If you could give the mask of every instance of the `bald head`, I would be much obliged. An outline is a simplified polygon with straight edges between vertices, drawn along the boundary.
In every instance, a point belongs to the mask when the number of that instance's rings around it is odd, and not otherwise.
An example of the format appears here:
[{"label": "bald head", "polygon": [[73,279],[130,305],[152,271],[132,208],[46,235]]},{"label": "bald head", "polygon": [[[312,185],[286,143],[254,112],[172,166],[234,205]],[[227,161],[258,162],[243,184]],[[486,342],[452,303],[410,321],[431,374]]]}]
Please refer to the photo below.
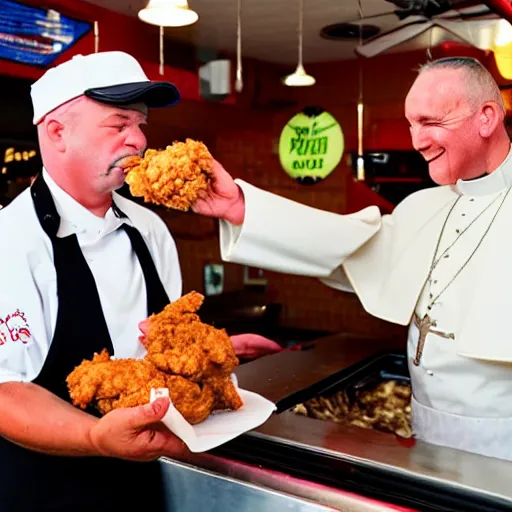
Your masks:
[{"label": "bald head", "polygon": [[487,69],[476,59],[464,57],[449,57],[428,62],[422,66],[419,71],[419,76],[430,71],[437,70],[451,70],[460,77],[461,92],[463,92],[463,99],[469,103],[475,109],[487,102],[492,102],[496,103],[505,116],[505,109],[502,97],[499,88],[494,79]]}]

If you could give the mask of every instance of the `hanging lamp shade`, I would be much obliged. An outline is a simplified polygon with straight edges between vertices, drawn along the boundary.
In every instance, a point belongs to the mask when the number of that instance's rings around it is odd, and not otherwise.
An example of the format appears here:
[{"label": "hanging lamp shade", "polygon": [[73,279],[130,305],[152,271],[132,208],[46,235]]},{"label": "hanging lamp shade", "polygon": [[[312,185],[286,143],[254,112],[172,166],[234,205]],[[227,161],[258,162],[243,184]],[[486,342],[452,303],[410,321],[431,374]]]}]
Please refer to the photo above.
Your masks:
[{"label": "hanging lamp shade", "polygon": [[298,64],[296,69],[293,74],[287,76],[283,79],[283,83],[288,86],[310,86],[314,85],[316,81],[314,77],[307,74],[304,68],[302,55],[303,45],[303,0],[299,0],[299,15],[298,38]]},{"label": "hanging lamp shade", "polygon": [[297,67],[294,73],[289,75],[284,78],[283,83],[288,86],[309,86],[314,85],[316,81],[314,77],[307,74],[301,62]]},{"label": "hanging lamp shade", "polygon": [[177,27],[190,25],[196,22],[199,18],[196,12],[189,8],[187,0],[149,0],[147,6],[143,9],[139,11],[138,16],[140,20],[149,24],[166,27]]}]

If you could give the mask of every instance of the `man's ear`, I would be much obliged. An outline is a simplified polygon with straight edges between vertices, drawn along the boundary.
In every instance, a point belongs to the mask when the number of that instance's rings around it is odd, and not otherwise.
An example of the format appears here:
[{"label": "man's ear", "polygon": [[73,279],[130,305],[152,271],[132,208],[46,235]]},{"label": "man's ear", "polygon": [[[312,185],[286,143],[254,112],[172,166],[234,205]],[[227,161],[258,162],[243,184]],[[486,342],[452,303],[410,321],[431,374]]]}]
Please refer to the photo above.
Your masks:
[{"label": "man's ear", "polygon": [[503,113],[500,107],[494,102],[489,102],[483,105],[480,115],[480,120],[481,122],[479,131],[481,136],[484,138],[488,138],[493,135],[496,130],[503,122]]},{"label": "man's ear", "polygon": [[64,125],[55,119],[51,119],[46,122],[46,133],[48,138],[53,144],[56,149],[61,152],[65,151],[64,130]]}]

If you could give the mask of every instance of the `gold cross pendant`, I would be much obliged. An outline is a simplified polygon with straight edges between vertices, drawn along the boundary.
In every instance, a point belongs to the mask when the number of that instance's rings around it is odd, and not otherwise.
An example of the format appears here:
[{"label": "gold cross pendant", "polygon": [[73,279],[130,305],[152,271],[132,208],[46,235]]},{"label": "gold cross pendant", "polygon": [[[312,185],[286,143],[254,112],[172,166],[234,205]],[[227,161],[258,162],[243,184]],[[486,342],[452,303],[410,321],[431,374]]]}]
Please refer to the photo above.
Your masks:
[{"label": "gold cross pendant", "polygon": [[419,366],[425,343],[427,335],[430,333],[432,333],[444,338],[451,339],[455,339],[454,333],[449,333],[447,334],[431,329],[431,327],[437,327],[437,322],[431,319],[427,313],[420,321],[418,316],[414,313],[414,322],[419,331],[419,336],[417,346],[416,355],[413,361],[413,365]]}]

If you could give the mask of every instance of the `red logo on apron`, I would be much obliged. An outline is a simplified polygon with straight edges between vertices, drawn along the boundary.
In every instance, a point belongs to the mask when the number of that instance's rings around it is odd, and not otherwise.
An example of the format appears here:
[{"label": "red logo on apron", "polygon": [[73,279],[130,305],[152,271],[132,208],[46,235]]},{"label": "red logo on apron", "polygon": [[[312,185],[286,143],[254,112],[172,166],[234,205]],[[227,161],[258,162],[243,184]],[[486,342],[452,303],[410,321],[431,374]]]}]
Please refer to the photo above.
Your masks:
[{"label": "red logo on apron", "polygon": [[8,315],[4,318],[0,318],[0,346],[9,341],[15,342],[20,341],[24,344],[28,343],[31,339],[31,334],[29,326],[24,314],[18,309],[13,313]]}]

